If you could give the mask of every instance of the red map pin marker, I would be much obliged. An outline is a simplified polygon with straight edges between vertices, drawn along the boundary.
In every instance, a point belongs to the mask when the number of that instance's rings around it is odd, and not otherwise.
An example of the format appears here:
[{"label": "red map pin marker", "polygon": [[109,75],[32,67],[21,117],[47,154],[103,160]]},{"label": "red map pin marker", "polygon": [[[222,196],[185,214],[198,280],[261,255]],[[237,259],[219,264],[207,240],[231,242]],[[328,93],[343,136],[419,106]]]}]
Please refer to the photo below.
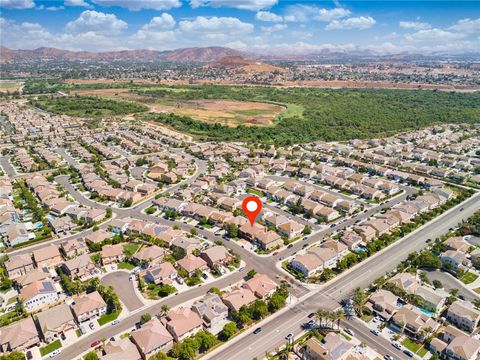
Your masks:
[{"label": "red map pin marker", "polygon": [[245,214],[248,218],[250,222],[250,223],[252,227],[258,214],[261,212],[262,208],[262,203],[260,199],[254,196],[249,196],[244,199],[242,204],[242,208]]}]

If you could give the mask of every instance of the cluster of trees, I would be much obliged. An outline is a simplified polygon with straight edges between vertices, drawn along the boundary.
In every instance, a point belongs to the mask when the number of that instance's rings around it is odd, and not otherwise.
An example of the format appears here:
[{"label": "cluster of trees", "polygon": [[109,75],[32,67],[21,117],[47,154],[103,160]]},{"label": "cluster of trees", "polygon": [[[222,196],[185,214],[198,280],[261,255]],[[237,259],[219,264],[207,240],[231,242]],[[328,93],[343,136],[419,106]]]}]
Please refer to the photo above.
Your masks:
[{"label": "cluster of trees", "polygon": [[262,319],[268,315],[269,313],[273,313],[284,306],[285,306],[286,300],[288,296],[288,289],[286,285],[282,284],[273,294],[268,301],[258,300],[249,306],[242,306],[239,311],[231,311],[231,316],[239,328],[241,328],[252,321],[257,321]]},{"label": "cluster of trees", "polygon": [[278,118],[275,126],[270,127],[246,126],[231,127],[197,121],[189,117],[172,114],[148,114],[149,118],[163,123],[182,131],[194,134],[205,140],[213,140],[259,142],[267,142],[285,145],[322,139],[328,141],[356,138],[369,138],[424,127],[435,123],[460,122],[474,123],[480,114],[480,93],[452,93],[423,90],[418,91],[361,89],[276,88],[268,87],[237,87],[213,85],[203,85],[192,87],[182,87],[185,91],[160,93],[155,90],[145,90],[137,93],[169,101],[204,99],[225,99],[243,101],[258,101],[300,105],[305,110],[299,115],[297,111],[292,117],[286,115]]},{"label": "cluster of trees", "polygon": [[67,275],[63,271],[60,267],[57,267],[56,270],[59,275],[60,279],[60,283],[62,287],[65,292],[71,295],[76,295],[85,292],[89,293],[97,290],[107,304],[107,313],[118,312],[122,309],[121,303],[117,295],[112,287],[101,284],[98,277],[94,277],[88,280],[83,282],[79,280],[73,280]]},{"label": "cluster of trees", "polygon": [[99,97],[81,96],[73,96],[71,97],[55,97],[43,98],[32,101],[32,105],[46,111],[58,114],[65,114],[73,116],[88,117],[102,117],[107,116],[122,115],[147,111],[147,107],[141,104],[133,102],[119,101],[107,99]]}]

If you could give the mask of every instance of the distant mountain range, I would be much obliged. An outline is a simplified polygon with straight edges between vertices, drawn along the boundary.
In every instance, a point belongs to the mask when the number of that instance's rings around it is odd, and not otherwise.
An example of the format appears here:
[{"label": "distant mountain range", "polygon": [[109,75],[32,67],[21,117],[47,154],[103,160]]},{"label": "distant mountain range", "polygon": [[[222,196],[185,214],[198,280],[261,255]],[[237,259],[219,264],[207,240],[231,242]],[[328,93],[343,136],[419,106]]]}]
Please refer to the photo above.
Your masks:
[{"label": "distant mountain range", "polygon": [[148,50],[130,50],[101,52],[79,51],[64,50],[56,48],[43,47],[31,50],[14,50],[1,46],[0,51],[0,62],[6,62],[14,60],[39,61],[60,60],[66,61],[87,60],[112,61],[152,61],[175,62],[200,62],[211,63],[224,58],[228,59],[232,64],[238,61],[243,66],[250,65],[245,62],[245,58],[258,60],[275,61],[319,62],[329,60],[399,61],[443,59],[478,59],[479,54],[468,54],[456,55],[436,54],[426,55],[405,53],[388,55],[378,55],[368,51],[337,52],[326,50],[305,54],[255,54],[224,47],[195,47],[164,51]]},{"label": "distant mountain range", "polygon": [[186,48],[166,51],[144,50],[132,50],[101,52],[77,51],[64,50],[55,48],[43,47],[32,50],[14,50],[4,47],[0,47],[0,61],[4,62],[14,60],[63,60],[67,61],[84,60],[152,60],[170,62],[212,62],[224,57],[231,56],[244,56],[245,53],[230,48],[222,47],[218,47]]}]

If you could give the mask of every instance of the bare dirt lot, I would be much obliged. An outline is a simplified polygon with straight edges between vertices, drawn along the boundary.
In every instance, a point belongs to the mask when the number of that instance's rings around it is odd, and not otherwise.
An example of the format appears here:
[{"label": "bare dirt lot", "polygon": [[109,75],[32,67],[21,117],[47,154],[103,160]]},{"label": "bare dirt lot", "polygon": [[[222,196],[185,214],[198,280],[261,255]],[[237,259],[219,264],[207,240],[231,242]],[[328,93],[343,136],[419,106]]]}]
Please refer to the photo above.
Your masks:
[{"label": "bare dirt lot", "polygon": [[189,116],[196,120],[203,121],[209,123],[218,123],[228,126],[236,126],[241,125],[250,126],[269,125],[273,124],[274,118],[284,111],[286,107],[279,105],[266,103],[252,102],[245,102],[225,100],[194,100],[190,101],[184,101],[173,104],[148,104],[151,110],[155,112],[171,113],[172,112],[179,115]]}]

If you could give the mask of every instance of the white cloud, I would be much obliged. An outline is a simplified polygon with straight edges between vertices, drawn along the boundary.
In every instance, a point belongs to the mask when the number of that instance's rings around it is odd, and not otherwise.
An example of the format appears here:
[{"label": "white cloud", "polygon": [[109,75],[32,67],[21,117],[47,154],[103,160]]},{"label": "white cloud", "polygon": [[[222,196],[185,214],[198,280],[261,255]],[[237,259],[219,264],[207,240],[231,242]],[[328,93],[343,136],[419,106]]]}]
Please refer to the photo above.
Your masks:
[{"label": "white cloud", "polygon": [[50,7],[46,7],[45,10],[50,11],[57,11],[65,9],[65,7],[63,6],[48,6]]},{"label": "white cloud", "polygon": [[241,22],[238,18],[230,17],[208,17],[199,16],[192,20],[184,20],[179,23],[179,27],[182,32],[191,34],[198,35],[207,39],[222,39],[228,36],[244,35],[253,31],[254,27],[253,24]]},{"label": "white cloud", "polygon": [[419,42],[444,42],[463,38],[466,35],[459,33],[451,32],[436,28],[431,29],[421,30],[415,33],[406,35],[405,37],[408,41]]},{"label": "white cloud", "polygon": [[351,29],[366,29],[371,27],[377,23],[372,17],[368,16],[361,16],[359,17],[353,17],[341,20],[334,20],[329,23],[325,28],[325,30]]},{"label": "white cloud", "polygon": [[288,25],[284,24],[276,24],[272,26],[263,26],[262,25],[261,30],[266,33],[270,33],[284,30],[288,28]]},{"label": "white cloud", "polygon": [[35,4],[33,0],[0,0],[0,7],[7,9],[23,9],[34,8]]},{"label": "white cloud", "polygon": [[329,9],[321,8],[323,9],[319,9],[317,15],[313,16],[315,20],[324,21],[331,21],[337,19],[343,18],[348,16],[351,15],[351,11],[347,9],[343,8],[339,8]]},{"label": "white cloud", "polygon": [[423,30],[430,29],[431,27],[432,26],[428,23],[415,21],[400,21],[399,24],[400,27],[404,29]]},{"label": "white cloud", "polygon": [[74,6],[83,7],[92,8],[92,6],[84,0],[65,0],[64,3],[65,6]]},{"label": "white cloud", "polygon": [[142,28],[129,38],[130,43],[135,47],[157,48],[166,42],[170,42],[176,40],[176,33],[171,30],[175,28],[176,22],[172,16],[168,13],[164,13],[160,16],[152,18],[150,22],[142,26]]},{"label": "white cloud", "polygon": [[230,42],[225,44],[225,46],[230,48],[238,50],[243,51],[247,50],[248,46],[244,42],[240,41],[233,41],[235,42]]},{"label": "white cloud", "polygon": [[260,11],[256,13],[255,18],[260,21],[271,22],[280,22],[284,21],[284,18],[281,16],[271,12],[267,11]]},{"label": "white cloud", "polygon": [[174,28],[176,24],[176,22],[173,17],[169,14],[164,12],[161,16],[155,17],[151,19],[150,23],[147,24],[142,27],[142,30],[170,30]]},{"label": "white cloud", "polygon": [[473,19],[466,18],[461,20],[457,21],[457,23],[449,28],[447,29],[467,34],[471,34],[480,33],[480,18],[471,20]]},{"label": "white cloud", "polygon": [[264,9],[268,9],[277,4],[278,0],[190,0],[190,4],[192,8],[197,8],[202,6],[219,7],[226,7],[235,8],[239,9],[244,10],[258,11]]},{"label": "white cloud", "polygon": [[96,4],[107,7],[110,6],[117,6],[126,8],[132,11],[138,11],[142,9],[165,10],[169,10],[173,8],[177,8],[181,6],[181,0],[93,0]]},{"label": "white cloud", "polygon": [[68,23],[65,28],[68,33],[80,33],[93,32],[97,34],[113,35],[117,35],[128,27],[127,23],[119,19],[113,14],[108,14],[91,10],[84,10],[77,19]]}]

